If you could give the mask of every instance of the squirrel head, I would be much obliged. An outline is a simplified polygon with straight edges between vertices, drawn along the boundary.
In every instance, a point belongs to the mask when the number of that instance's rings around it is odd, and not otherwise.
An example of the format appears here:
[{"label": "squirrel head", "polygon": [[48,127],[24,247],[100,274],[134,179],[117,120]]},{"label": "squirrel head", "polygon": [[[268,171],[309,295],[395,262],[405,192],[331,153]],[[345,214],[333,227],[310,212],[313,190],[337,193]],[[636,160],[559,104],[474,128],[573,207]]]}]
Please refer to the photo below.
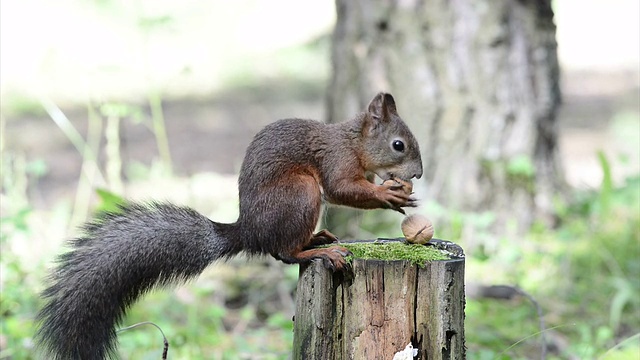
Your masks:
[{"label": "squirrel head", "polygon": [[379,93],[371,101],[366,111],[362,125],[362,136],[365,159],[362,159],[366,170],[374,173],[384,180],[396,177],[406,180],[413,178],[421,178],[423,171],[421,157],[418,143],[411,131],[398,114],[393,96],[387,93]]}]

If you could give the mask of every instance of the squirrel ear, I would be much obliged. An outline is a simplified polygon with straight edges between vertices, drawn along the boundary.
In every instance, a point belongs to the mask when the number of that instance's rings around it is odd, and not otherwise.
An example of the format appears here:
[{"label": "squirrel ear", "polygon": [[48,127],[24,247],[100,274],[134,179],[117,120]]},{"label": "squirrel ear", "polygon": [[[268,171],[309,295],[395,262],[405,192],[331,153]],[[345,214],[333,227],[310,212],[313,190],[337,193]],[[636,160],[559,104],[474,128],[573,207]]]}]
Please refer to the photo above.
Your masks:
[{"label": "squirrel ear", "polygon": [[368,106],[368,112],[371,116],[373,119],[378,120],[382,118],[383,116],[384,93],[378,93],[370,102]]},{"label": "squirrel ear", "polygon": [[383,100],[384,107],[388,115],[389,114],[398,115],[395,101],[392,95],[388,93],[385,93],[384,96],[384,102]]},{"label": "squirrel ear", "polygon": [[368,112],[374,120],[386,119],[390,114],[397,115],[397,111],[394,98],[391,94],[381,92],[376,95],[371,101],[368,106]]}]

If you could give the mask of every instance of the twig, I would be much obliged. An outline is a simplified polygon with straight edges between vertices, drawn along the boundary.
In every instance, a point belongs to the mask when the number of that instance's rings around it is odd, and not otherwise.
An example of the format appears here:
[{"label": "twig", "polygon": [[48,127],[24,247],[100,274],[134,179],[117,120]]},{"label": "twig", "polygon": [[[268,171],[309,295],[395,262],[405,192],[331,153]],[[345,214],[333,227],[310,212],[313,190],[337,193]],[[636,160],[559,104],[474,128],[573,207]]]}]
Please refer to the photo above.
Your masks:
[{"label": "twig", "polygon": [[125,331],[144,325],[151,325],[157,328],[160,332],[163,338],[164,345],[163,350],[162,356],[162,360],[166,360],[167,359],[169,344],[167,339],[164,333],[160,327],[156,324],[152,322],[148,321],[144,322],[142,322],[134,324],[130,326],[117,330],[116,333],[119,333]]},{"label": "twig", "polygon": [[518,287],[514,287],[515,291],[529,300],[534,306],[537,312],[538,318],[539,319],[540,335],[542,344],[541,351],[541,359],[544,360],[546,359],[547,349],[547,344],[546,340],[545,329],[546,325],[545,324],[542,310],[539,304],[535,299],[535,298],[523,290]]}]

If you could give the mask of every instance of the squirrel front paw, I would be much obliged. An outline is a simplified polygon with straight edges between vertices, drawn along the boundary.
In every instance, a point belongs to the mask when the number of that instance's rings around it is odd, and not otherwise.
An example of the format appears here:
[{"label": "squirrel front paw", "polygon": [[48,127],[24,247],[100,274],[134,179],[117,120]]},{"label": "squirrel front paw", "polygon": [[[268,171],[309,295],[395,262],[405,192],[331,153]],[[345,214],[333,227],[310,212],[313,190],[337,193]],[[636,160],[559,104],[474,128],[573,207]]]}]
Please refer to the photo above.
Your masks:
[{"label": "squirrel front paw", "polygon": [[396,178],[395,178],[384,181],[379,187],[380,191],[379,195],[386,208],[390,208],[403,214],[406,212],[401,207],[413,207],[417,206],[417,200],[411,196],[413,186],[411,182]]},{"label": "squirrel front paw", "polygon": [[339,238],[326,229],[323,229],[318,232],[312,236],[310,243],[310,247],[317,246],[325,245],[333,243],[337,243],[339,242]]}]

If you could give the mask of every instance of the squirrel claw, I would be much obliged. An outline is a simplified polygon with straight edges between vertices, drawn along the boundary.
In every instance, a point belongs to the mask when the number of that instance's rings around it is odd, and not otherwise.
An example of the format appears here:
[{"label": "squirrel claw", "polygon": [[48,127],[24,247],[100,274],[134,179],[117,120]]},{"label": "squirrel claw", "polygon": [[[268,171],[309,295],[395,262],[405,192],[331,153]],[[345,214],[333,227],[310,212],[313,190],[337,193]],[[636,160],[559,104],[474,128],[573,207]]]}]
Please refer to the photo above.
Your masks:
[{"label": "squirrel claw", "polygon": [[394,210],[401,213],[401,214],[406,215],[406,212],[400,207],[393,207],[393,211]]},{"label": "squirrel claw", "polygon": [[340,247],[336,247],[333,251],[337,252],[339,254],[343,257],[344,257],[348,256],[353,255],[351,251],[345,248]]}]

